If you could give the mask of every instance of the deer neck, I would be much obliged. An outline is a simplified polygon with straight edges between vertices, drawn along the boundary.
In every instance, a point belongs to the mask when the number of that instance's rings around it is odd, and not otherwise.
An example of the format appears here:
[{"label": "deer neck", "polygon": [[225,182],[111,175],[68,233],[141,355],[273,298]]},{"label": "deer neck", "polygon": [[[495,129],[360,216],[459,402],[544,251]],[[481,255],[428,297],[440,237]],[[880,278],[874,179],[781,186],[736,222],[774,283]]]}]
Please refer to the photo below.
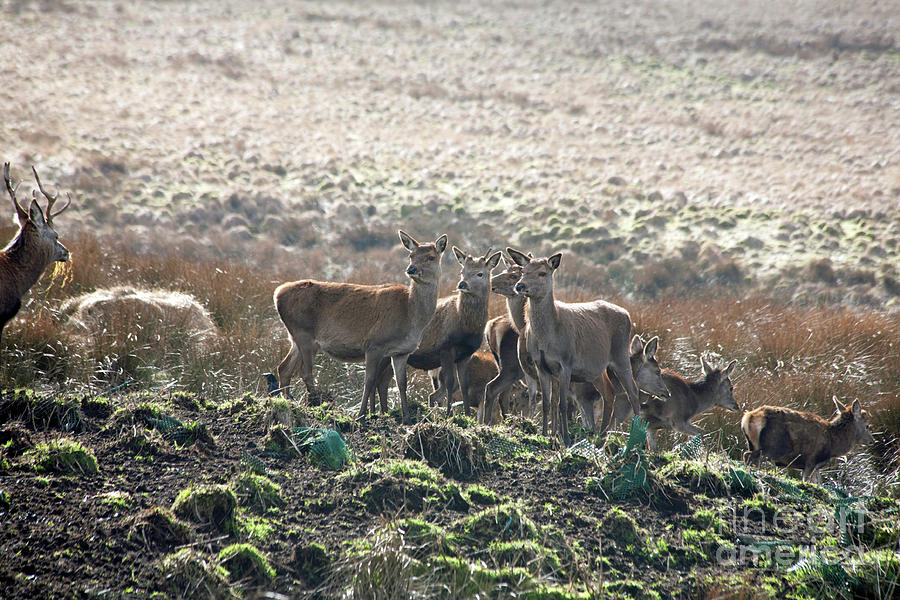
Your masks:
[{"label": "deer neck", "polygon": [[16,276],[15,281],[16,290],[20,296],[25,294],[39,279],[52,260],[49,252],[43,250],[40,246],[36,247],[29,245],[21,230],[2,252],[6,257]]},{"label": "deer neck", "polygon": [[706,378],[689,384],[689,388],[693,401],[692,403],[695,415],[712,408],[715,404],[715,390],[712,382],[707,381]]},{"label": "deer neck", "polygon": [[456,300],[457,313],[460,318],[461,329],[465,331],[483,331],[486,322],[488,318],[488,307],[487,294],[481,295],[458,292]]},{"label": "deer neck", "polygon": [[511,296],[506,298],[507,308],[508,314],[513,327],[517,332],[521,332],[526,327],[526,316],[525,312],[526,298],[521,295]]},{"label": "deer neck", "polygon": [[422,331],[434,315],[437,304],[438,290],[437,280],[430,282],[421,282],[411,279],[409,286],[408,300],[409,312],[411,319],[411,324],[418,330]]},{"label": "deer neck", "polygon": [[856,438],[854,431],[855,425],[853,418],[845,418],[845,414],[840,414],[831,421],[828,428],[829,446],[832,456],[840,456],[850,451],[855,444]]},{"label": "deer neck", "polygon": [[537,339],[547,339],[552,337],[557,329],[558,319],[557,309],[552,290],[548,294],[539,298],[528,298],[526,305],[525,314],[527,326]]}]

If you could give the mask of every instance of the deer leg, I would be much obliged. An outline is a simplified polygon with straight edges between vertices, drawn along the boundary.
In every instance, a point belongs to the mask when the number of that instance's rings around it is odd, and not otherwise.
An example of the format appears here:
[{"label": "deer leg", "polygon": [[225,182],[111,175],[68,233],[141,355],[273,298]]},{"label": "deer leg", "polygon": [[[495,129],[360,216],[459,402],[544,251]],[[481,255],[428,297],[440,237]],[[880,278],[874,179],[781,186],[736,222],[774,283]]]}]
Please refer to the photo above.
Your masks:
[{"label": "deer leg", "polygon": [[703,430],[688,421],[680,424],[676,423],[674,426],[675,429],[692,437],[701,434],[703,434]]},{"label": "deer leg", "polygon": [[291,343],[291,347],[288,353],[277,367],[278,378],[282,396],[285,396],[290,384],[290,380],[300,363],[300,351],[297,345],[292,338]]},{"label": "deer leg", "polygon": [[560,370],[558,381],[559,407],[559,430],[562,442],[566,447],[571,446],[572,441],[568,429],[568,398],[570,391],[571,371],[565,364]]},{"label": "deer leg", "polygon": [[406,423],[408,419],[407,394],[407,378],[406,367],[409,354],[396,355],[391,357],[391,362],[393,369],[395,378],[398,388],[398,393],[400,398],[402,422]]},{"label": "deer leg", "polygon": [[552,378],[550,374],[539,369],[538,374],[542,397],[542,402],[541,406],[542,410],[542,435],[547,436],[548,434],[548,420],[550,416],[550,404],[552,384],[551,380]]},{"label": "deer leg", "polygon": [[647,437],[648,447],[651,452],[656,452],[658,447],[657,432],[656,428],[648,428],[647,433]]},{"label": "deer leg", "polygon": [[608,367],[613,373],[626,393],[634,414],[638,414],[639,410],[639,394],[634,380],[629,357],[626,352],[612,358]]},{"label": "deer leg", "polygon": [[441,358],[441,369],[440,378],[441,384],[445,391],[447,396],[447,408],[446,412],[448,417],[452,415],[452,408],[453,396],[458,386],[455,367],[452,354],[448,353],[444,353]]},{"label": "deer leg", "polygon": [[[379,373],[377,381],[377,391],[381,407],[382,414],[388,413],[388,395],[389,385],[391,378],[390,359],[384,358],[379,367]],[[371,409],[374,415],[375,407],[373,402]]]},{"label": "deer leg", "polygon": [[365,381],[362,402],[359,413],[359,418],[363,418],[367,416],[369,405],[369,401],[371,397],[372,412],[375,412],[375,391],[378,375],[378,369],[382,362],[383,356],[370,350],[366,352],[365,359]]},{"label": "deer leg", "polygon": [[583,424],[586,429],[593,432],[595,430],[594,407],[595,403],[599,396],[595,387],[591,384],[582,384],[576,387],[578,391],[576,397]]},{"label": "deer leg", "polygon": [[470,357],[456,363],[455,368],[457,376],[456,380],[458,384],[463,401],[464,413],[468,417],[472,401],[470,394],[470,374],[469,370],[470,362]]}]

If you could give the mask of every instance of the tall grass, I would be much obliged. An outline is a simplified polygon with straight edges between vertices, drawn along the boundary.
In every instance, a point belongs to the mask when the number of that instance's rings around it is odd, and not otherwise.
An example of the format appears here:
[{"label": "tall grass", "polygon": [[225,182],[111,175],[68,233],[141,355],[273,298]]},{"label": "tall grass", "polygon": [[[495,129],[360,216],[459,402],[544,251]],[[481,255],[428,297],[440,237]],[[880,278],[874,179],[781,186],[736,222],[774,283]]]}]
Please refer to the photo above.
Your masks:
[{"label": "tall grass", "polygon": [[[288,349],[287,337],[272,305],[272,292],[280,282],[305,277],[374,283],[404,280],[405,254],[396,248],[370,248],[360,253],[347,246],[325,253],[320,247],[288,252],[262,246],[258,254],[225,257],[221,249],[192,247],[167,239],[138,243],[83,234],[67,241],[73,256],[71,279],[64,287],[47,275],[32,289],[19,316],[5,328],[0,367],[0,385],[100,390],[134,379],[141,386],[191,390],[215,399],[263,389],[260,374],[274,369]],[[832,395],[846,402],[858,397],[872,416],[873,429],[882,433],[873,451],[882,468],[897,468],[900,427],[900,320],[893,316],[857,308],[797,306],[759,294],[733,295],[725,287],[702,297],[655,298],[645,301],[608,297],[630,310],[637,332],[660,337],[659,362],[689,379],[700,377],[699,355],[718,365],[737,358],[736,398],[746,410],[765,404],[784,405],[828,416],[833,412]],[[209,310],[221,333],[213,344],[191,344],[186,335],[165,331],[162,325],[128,319],[110,326],[89,345],[72,334],[57,310],[67,297],[115,285],[173,289],[191,294]],[[738,457],[744,444],[738,428],[739,414],[715,409],[698,420],[705,431],[721,431],[722,445]],[[561,282],[557,298],[581,301],[604,293],[601,282],[593,280],[589,267],[577,262],[580,274],[573,280]],[[442,294],[452,293],[456,274],[456,261],[445,259]],[[506,304],[496,296],[491,302],[492,315],[503,313]]]}]

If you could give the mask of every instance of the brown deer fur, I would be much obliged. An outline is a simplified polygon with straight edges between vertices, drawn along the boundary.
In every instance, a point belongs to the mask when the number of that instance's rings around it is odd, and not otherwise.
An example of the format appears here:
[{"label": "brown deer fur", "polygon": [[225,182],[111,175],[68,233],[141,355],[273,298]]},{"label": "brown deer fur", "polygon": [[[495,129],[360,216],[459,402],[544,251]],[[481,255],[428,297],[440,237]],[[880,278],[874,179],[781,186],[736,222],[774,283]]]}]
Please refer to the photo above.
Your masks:
[{"label": "brown deer fur", "polygon": [[[600,390],[589,384],[579,384],[575,389],[585,427],[592,431],[598,424],[603,432],[611,426],[615,426],[632,416],[631,405],[624,390],[617,380],[613,383],[608,370],[603,376]],[[642,397],[649,395],[668,397],[669,393],[662,377],[662,373],[656,357],[660,338],[654,337],[645,342],[641,336],[636,335],[632,338],[629,350],[629,358],[635,383]]]},{"label": "brown deer fur", "polygon": [[515,292],[515,286],[522,274],[522,268],[504,257],[505,271],[493,277],[491,281],[492,292],[504,296],[507,303],[507,313],[490,320],[484,330],[488,345],[499,367],[498,375],[487,384],[483,400],[484,410],[480,411],[483,423],[490,423],[494,413],[493,406],[495,401],[519,380],[524,379],[527,383],[530,406],[534,405],[537,394],[537,372],[527,353],[524,342],[520,343],[520,333],[525,327],[525,297]]},{"label": "brown deer fur", "polygon": [[629,397],[636,406],[638,399],[638,392],[633,379],[628,350],[631,336],[631,321],[629,313],[623,308],[601,300],[591,302],[571,303],[556,301],[553,295],[553,275],[561,260],[561,254],[555,254],[547,258],[530,258],[525,254],[510,248],[506,251],[516,263],[523,267],[523,274],[515,289],[527,297],[525,339],[528,353],[537,365],[542,395],[542,430],[546,436],[553,377],[558,380],[558,427],[563,443],[567,445],[571,443],[567,423],[569,386],[571,382],[591,383],[597,387],[608,366],[624,386]]},{"label": "brown deer fur", "polygon": [[[485,351],[477,351],[470,357],[466,366],[469,391],[469,396],[478,407],[479,422],[483,420],[482,413],[484,409],[483,398],[486,385],[497,376],[499,370],[492,353]],[[521,397],[511,391],[522,389],[511,386],[501,395],[499,405],[499,414],[501,418],[514,412],[527,412],[528,406],[523,404],[528,400],[516,401]],[[429,371],[432,377],[432,385],[437,390],[441,388],[438,378],[439,370]],[[452,398],[454,402],[462,400],[462,396],[460,392]]]},{"label": "brown deer fur", "polygon": [[774,406],[763,406],[745,413],[741,420],[741,428],[747,440],[749,449],[744,455],[744,460],[749,464],[758,464],[762,456],[769,458],[777,465],[802,469],[804,482],[814,474],[816,482],[821,482],[820,467],[832,458],[846,454],[858,443],[872,443],[874,439],[868,429],[868,413],[862,409],[859,400],[854,400],[851,407],[844,406],[834,397],[838,413],[829,421],[815,414]]},{"label": "brown deer fur", "polygon": [[408,287],[397,285],[376,286],[306,280],[282,284],[274,292],[274,304],[291,338],[291,349],[278,367],[279,386],[286,391],[292,376],[298,368],[310,394],[316,394],[312,373],[315,353],[320,349],[338,360],[347,361],[365,361],[366,371],[364,390],[359,415],[366,416],[369,405],[375,412],[375,392],[378,369],[387,358],[391,361],[398,385],[403,419],[407,419],[406,386],[406,359],[418,346],[425,328],[433,316],[436,308],[441,256],[447,245],[447,235],[442,235],[433,243],[420,243],[401,230],[400,239],[409,252],[409,265],[406,272],[410,279]]},{"label": "brown deer fur", "polygon": [[58,240],[58,236],[52,225],[53,218],[68,208],[71,198],[62,209],[54,213],[52,208],[59,194],[51,196],[46,193],[40,182],[36,170],[32,169],[40,192],[47,200],[46,220],[44,212],[38,204],[36,192],[27,212],[16,199],[16,189],[12,184],[9,171],[10,163],[4,163],[4,179],[7,191],[13,202],[20,228],[14,238],[0,253],[0,337],[4,327],[18,312],[22,304],[22,298],[38,280],[49,265],[55,262],[64,262],[69,260],[69,252]]},{"label": "brown deer fur", "polygon": [[664,428],[673,429],[694,437],[703,431],[689,421],[697,415],[715,405],[731,410],[740,410],[733,394],[733,384],[730,379],[737,361],[732,361],[724,370],[712,367],[701,357],[700,362],[705,377],[689,383],[679,375],[669,370],[663,370],[662,378],[670,394],[670,398],[642,397],[640,416],[648,421],[648,443],[651,450],[657,450],[656,430]]},{"label": "brown deer fur", "polygon": [[[497,266],[501,255],[499,251],[490,256],[490,250],[482,257],[472,257],[454,246],[453,251],[461,268],[456,294],[438,300],[434,316],[425,329],[419,347],[408,357],[408,365],[418,369],[429,370],[440,368],[440,387],[431,394],[430,400],[432,404],[446,394],[448,398],[447,413],[451,411],[451,399],[457,388],[461,389],[466,415],[471,405],[479,403],[470,399],[464,363],[483,344],[485,324],[488,318],[488,303],[490,290],[491,270]],[[385,363],[378,381],[379,394],[384,405],[390,374]],[[457,372],[458,365],[463,367]]]}]

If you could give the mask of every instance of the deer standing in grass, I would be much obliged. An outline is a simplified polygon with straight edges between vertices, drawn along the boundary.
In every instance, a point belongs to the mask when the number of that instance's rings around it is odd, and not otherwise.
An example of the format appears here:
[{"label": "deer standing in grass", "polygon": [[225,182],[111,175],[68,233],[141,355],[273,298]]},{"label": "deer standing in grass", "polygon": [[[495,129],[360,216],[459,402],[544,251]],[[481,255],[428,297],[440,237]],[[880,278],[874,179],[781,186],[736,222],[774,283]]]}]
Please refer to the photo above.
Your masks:
[{"label": "deer standing in grass", "polygon": [[733,360],[724,370],[711,367],[701,356],[700,361],[704,376],[697,381],[689,382],[670,370],[663,370],[662,378],[669,392],[669,398],[643,397],[639,415],[648,421],[647,439],[650,450],[655,451],[657,447],[656,431],[663,428],[673,429],[693,437],[704,432],[689,421],[697,415],[715,405],[731,410],[740,410],[733,394],[734,387],[730,378],[737,361]]},{"label": "deer standing in grass", "polygon": [[808,481],[814,473],[816,483],[821,484],[820,467],[831,459],[846,454],[858,443],[872,443],[874,439],[868,429],[868,413],[862,409],[857,398],[849,408],[833,398],[838,413],[829,421],[817,415],[782,407],[764,406],[745,413],[741,420],[741,428],[747,440],[749,449],[744,455],[745,463],[758,465],[762,456],[768,457],[777,465],[802,469],[804,481]]},{"label": "deer standing in grass", "polygon": [[558,430],[565,446],[571,444],[567,421],[569,386],[571,382],[589,383],[597,387],[608,366],[622,384],[636,411],[638,399],[638,392],[634,381],[628,352],[631,335],[631,321],[629,313],[622,307],[600,300],[591,302],[569,303],[554,300],[553,276],[560,264],[562,254],[558,253],[546,258],[530,258],[524,253],[508,247],[507,252],[514,262],[523,267],[523,273],[515,289],[527,298],[526,311],[525,343],[529,354],[537,367],[542,396],[542,432],[546,435],[551,403],[552,379],[557,378]]},{"label": "deer standing in grass", "polygon": [[363,395],[359,416],[364,417],[370,407],[374,414],[377,371],[385,361],[391,361],[397,382],[403,420],[407,419],[407,389],[406,368],[407,358],[418,346],[424,331],[435,312],[441,268],[441,258],[447,244],[447,235],[442,235],[434,243],[420,243],[404,232],[399,231],[401,242],[409,251],[409,264],[405,272],[411,280],[408,287],[400,285],[365,285],[304,280],[282,284],[274,292],[275,307],[289,334],[292,347],[278,367],[279,386],[286,391],[291,378],[298,368],[310,395],[316,394],[312,371],[316,352],[320,350],[341,361],[364,361],[366,374]]},{"label": "deer standing in grass", "polygon": [[[483,412],[484,406],[483,401],[485,389],[488,383],[498,375],[498,366],[491,352],[478,350],[468,359],[467,370],[467,376],[469,391],[469,397],[478,407],[478,421],[483,422]],[[530,405],[526,405],[527,399],[521,398],[518,394],[514,395],[511,393],[507,396],[501,396],[500,409],[501,417],[510,414],[514,411],[525,415]],[[439,369],[428,372],[432,378],[433,388],[437,390],[440,386]],[[459,398],[454,395],[454,402],[462,400],[462,395],[460,391]],[[506,391],[513,389],[511,385]]]},{"label": "deer standing in grass", "polygon": [[[631,405],[623,388],[615,377],[611,377],[608,369],[601,381],[600,390],[589,384],[580,384],[575,388],[585,427],[593,432],[599,420],[601,431],[606,431],[610,426],[617,425],[632,416]],[[654,337],[645,342],[640,335],[634,335],[631,341],[629,352],[629,358],[635,383],[642,398],[651,395],[667,398],[669,394],[656,357],[660,338]],[[595,407],[600,408],[602,412],[599,419],[594,417]]]},{"label": "deer standing in grass", "polygon": [[58,240],[58,235],[53,226],[53,219],[69,207],[71,201],[70,197],[62,208],[55,212],[51,211],[58,197],[58,192],[51,196],[46,192],[41,183],[36,170],[32,169],[38,188],[47,201],[46,217],[38,203],[35,191],[28,211],[21,206],[16,197],[17,186],[13,186],[10,176],[10,164],[5,162],[3,174],[7,191],[13,202],[20,228],[13,240],[0,252],[0,337],[4,327],[17,313],[21,307],[23,297],[38,280],[49,265],[55,262],[64,262],[69,260],[69,252]]},{"label": "deer standing in grass", "polygon": [[[482,257],[471,256],[454,246],[453,252],[461,268],[456,294],[438,300],[434,316],[425,329],[418,347],[408,358],[407,364],[415,368],[426,370],[440,369],[440,386],[430,396],[429,400],[433,404],[447,394],[447,415],[451,412],[453,394],[459,387],[463,399],[465,415],[469,413],[469,408],[479,402],[473,402],[469,394],[467,360],[482,345],[485,325],[488,317],[491,271],[499,263],[501,252],[490,255],[490,250]],[[378,391],[384,405],[390,376],[386,363],[378,379]]]},{"label": "deer standing in grass", "polygon": [[485,335],[490,349],[499,368],[499,372],[485,387],[480,420],[488,425],[492,419],[494,402],[518,381],[525,379],[528,391],[529,406],[534,406],[537,394],[537,372],[527,353],[523,337],[519,335],[525,328],[525,297],[514,290],[522,274],[522,267],[503,257],[505,270],[491,278],[491,291],[506,298],[507,313],[490,320],[485,327]]}]

